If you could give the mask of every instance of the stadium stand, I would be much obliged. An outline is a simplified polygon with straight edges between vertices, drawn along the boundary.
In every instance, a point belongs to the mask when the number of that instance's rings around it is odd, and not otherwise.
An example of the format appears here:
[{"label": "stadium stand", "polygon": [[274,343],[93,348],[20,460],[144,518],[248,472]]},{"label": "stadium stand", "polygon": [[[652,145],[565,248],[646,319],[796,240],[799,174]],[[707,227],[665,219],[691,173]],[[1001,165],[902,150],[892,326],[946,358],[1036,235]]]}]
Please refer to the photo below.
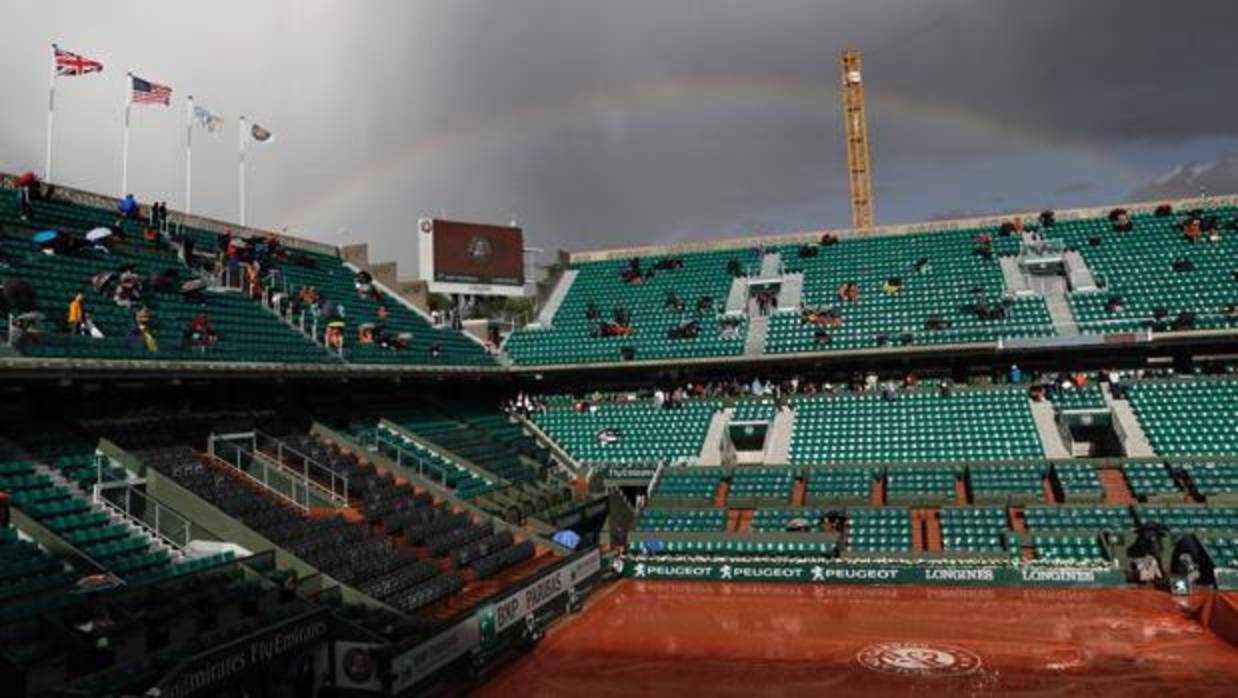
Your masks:
[{"label": "stadium stand", "polygon": [[1121,469],[1131,490],[1138,499],[1145,501],[1167,498],[1181,501],[1181,495],[1170,469],[1163,463],[1138,462],[1123,464]]},{"label": "stadium stand", "polygon": [[873,394],[796,398],[795,403],[796,418],[789,459],[794,464],[952,460],[1015,460],[1042,456],[1043,452],[1031,415],[1026,393],[1020,390],[995,388],[987,390],[961,391],[945,398],[930,392],[908,392],[891,402]]},{"label": "stadium stand", "polygon": [[912,518],[910,509],[900,508],[883,508],[877,509],[853,508],[848,510],[846,550],[849,552],[864,553],[910,553],[912,549]]},{"label": "stadium stand", "polygon": [[1046,494],[1044,486],[1044,467],[1040,465],[1025,464],[1021,465],[973,465],[968,467],[968,480],[970,499],[977,504],[1025,504],[1031,502],[1044,501]]},{"label": "stadium stand", "polygon": [[648,402],[595,403],[582,410],[571,407],[551,407],[534,415],[533,420],[544,432],[582,463],[649,463],[690,460],[699,456],[711,416],[722,404],[716,400],[689,400],[680,408],[658,408]]},{"label": "stadium stand", "polygon": [[1003,553],[1005,536],[1010,528],[1008,513],[1004,507],[978,507],[945,507],[941,509],[940,518],[942,541],[945,550],[981,553]]},{"label": "stadium stand", "polygon": [[1152,381],[1132,383],[1128,388],[1129,399],[1149,440],[1158,454],[1168,456],[1238,454],[1238,441],[1234,438],[1238,425],[1238,381],[1226,378],[1165,382]]},{"label": "stadium stand", "polygon": [[[576,279],[549,326],[516,331],[503,347],[517,364],[538,364],[612,362],[623,360],[622,348],[631,347],[637,360],[739,355],[743,350],[745,329],[742,315],[736,316],[740,323],[731,338],[722,332],[721,322],[732,280],[727,268],[731,257],[744,256],[747,269],[760,265],[750,250],[744,254],[728,251],[682,255],[682,268],[656,270],[660,258],[640,258],[641,281],[626,282],[622,273],[630,268],[630,260],[588,262],[573,265]],[[616,324],[630,327],[630,332],[621,336],[594,336],[599,325],[615,319],[616,310],[630,319]],[[693,321],[699,327],[697,336],[671,338],[670,331]],[[683,305],[682,311],[669,302],[672,291]],[[709,299],[709,303],[698,309],[700,299]],[[598,312],[591,319],[590,306]]]},{"label": "stadium stand", "polygon": [[1183,463],[1182,469],[1189,484],[1190,491],[1200,498],[1211,503],[1238,503],[1238,465],[1233,464],[1203,463]]},{"label": "stadium stand", "polygon": [[1094,468],[1091,464],[1075,463],[1054,463],[1050,469],[1051,477],[1058,492],[1064,501],[1073,503],[1102,500],[1104,495],[1103,488]]}]

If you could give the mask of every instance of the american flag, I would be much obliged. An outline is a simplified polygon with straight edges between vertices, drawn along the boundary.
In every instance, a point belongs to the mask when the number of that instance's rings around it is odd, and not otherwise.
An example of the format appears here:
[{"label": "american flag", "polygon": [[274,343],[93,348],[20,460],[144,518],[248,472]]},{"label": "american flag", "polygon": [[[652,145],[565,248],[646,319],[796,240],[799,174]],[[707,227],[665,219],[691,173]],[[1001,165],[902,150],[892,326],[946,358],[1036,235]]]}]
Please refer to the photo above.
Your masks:
[{"label": "american flag", "polygon": [[170,105],[171,88],[167,86],[145,80],[131,74],[131,102],[142,104],[162,104],[166,106]]},{"label": "american flag", "polygon": [[56,76],[78,76],[103,71],[103,65],[99,62],[69,51],[65,51],[53,45],[55,57]]}]

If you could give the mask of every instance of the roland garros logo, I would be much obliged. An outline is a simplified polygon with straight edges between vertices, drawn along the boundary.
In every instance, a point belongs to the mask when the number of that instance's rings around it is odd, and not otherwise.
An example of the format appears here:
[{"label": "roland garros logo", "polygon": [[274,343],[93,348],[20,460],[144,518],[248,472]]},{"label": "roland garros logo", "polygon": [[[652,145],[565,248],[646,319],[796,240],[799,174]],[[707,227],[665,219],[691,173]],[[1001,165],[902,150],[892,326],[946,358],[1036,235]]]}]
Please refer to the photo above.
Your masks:
[{"label": "roland garros logo", "polygon": [[888,642],[871,645],[861,650],[855,657],[864,668],[879,672],[906,676],[929,677],[960,676],[970,674],[978,670],[982,663],[977,655],[961,648],[934,644]]}]

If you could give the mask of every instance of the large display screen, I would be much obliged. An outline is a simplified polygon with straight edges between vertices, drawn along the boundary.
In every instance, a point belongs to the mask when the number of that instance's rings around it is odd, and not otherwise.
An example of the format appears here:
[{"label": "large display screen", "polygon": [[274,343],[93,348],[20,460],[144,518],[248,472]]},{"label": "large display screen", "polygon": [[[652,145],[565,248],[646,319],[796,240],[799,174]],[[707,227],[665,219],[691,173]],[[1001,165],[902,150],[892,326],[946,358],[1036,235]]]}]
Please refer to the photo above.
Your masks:
[{"label": "large display screen", "polygon": [[433,246],[433,281],[443,283],[524,287],[523,233],[521,228],[440,220],[422,221],[422,233],[431,235]]}]

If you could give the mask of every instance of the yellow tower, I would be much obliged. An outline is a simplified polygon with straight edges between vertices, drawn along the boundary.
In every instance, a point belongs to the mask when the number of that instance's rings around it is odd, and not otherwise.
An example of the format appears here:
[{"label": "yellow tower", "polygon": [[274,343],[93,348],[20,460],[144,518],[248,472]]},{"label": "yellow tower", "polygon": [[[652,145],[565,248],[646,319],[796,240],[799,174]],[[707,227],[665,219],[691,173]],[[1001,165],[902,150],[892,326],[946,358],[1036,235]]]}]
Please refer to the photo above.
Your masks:
[{"label": "yellow tower", "polygon": [[847,144],[853,227],[859,229],[870,228],[873,224],[873,214],[868,137],[862,76],[862,61],[860,51],[852,49],[844,49],[841,54],[841,74]]}]

